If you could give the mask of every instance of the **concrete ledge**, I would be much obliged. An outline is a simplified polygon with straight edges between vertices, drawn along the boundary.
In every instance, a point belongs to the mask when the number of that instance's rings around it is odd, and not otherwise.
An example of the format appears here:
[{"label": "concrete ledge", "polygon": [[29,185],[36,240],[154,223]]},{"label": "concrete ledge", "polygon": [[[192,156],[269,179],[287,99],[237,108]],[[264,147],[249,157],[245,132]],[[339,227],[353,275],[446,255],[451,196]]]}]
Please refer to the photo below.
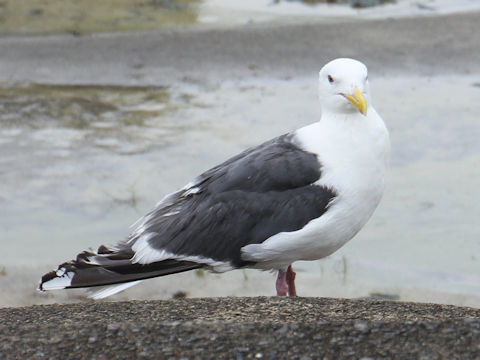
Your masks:
[{"label": "concrete ledge", "polygon": [[93,302],[61,305],[50,305],[0,309],[0,359],[79,359],[180,358],[187,359],[222,358],[226,359],[283,358],[293,359],[336,358],[416,358],[427,359],[446,358],[471,359],[480,357],[480,309],[475,309],[441,305],[378,301],[317,298],[295,298],[256,297],[252,298],[219,298],[179,299],[164,301]]}]

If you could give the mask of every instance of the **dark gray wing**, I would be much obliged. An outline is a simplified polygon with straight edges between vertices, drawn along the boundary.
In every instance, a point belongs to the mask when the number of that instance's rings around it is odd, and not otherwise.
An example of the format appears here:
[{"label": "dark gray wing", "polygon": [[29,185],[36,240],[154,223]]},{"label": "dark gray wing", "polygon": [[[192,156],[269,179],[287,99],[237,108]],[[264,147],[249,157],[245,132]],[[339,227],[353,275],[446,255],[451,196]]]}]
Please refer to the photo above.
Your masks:
[{"label": "dark gray wing", "polygon": [[336,195],[333,189],[312,184],[319,179],[321,166],[316,155],[305,151],[296,143],[294,135],[287,134],[245,151],[204,173],[192,182],[190,186],[171,195],[147,216],[141,226],[141,232],[135,232],[130,239],[130,244],[143,235],[150,233],[156,234],[148,239],[149,245],[156,249],[164,249],[174,254],[209,258],[220,261],[228,261],[237,266],[245,265],[240,256],[240,249],[247,244],[261,243],[276,233],[299,230],[311,220],[320,217],[327,209],[330,202]]}]

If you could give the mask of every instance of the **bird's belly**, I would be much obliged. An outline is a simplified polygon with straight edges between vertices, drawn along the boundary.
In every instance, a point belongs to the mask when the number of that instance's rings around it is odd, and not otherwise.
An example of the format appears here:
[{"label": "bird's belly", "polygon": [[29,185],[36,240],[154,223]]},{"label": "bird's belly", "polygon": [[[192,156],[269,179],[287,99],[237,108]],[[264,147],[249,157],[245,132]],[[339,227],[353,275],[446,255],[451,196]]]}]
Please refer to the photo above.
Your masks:
[{"label": "bird's belly", "polygon": [[378,177],[377,181],[372,181],[370,186],[352,187],[342,190],[332,203],[327,211],[321,217],[312,220],[301,229],[296,231],[279,233],[269,238],[263,243],[249,249],[256,252],[253,257],[258,261],[256,267],[263,268],[281,268],[299,260],[317,260],[328,256],[340,248],[357,234],[370,218],[380,201],[383,191],[383,177]]},{"label": "bird's belly", "polygon": [[372,191],[370,195],[363,194],[364,201],[358,201],[354,199],[360,196],[354,196],[349,200],[345,194],[344,198],[339,198],[321,218],[313,220],[302,229],[298,231],[299,241],[302,247],[308,245],[309,249],[299,260],[316,260],[328,256],[337,250],[350,240],[360,231],[370,218],[380,201],[381,196],[381,192],[377,191]]}]

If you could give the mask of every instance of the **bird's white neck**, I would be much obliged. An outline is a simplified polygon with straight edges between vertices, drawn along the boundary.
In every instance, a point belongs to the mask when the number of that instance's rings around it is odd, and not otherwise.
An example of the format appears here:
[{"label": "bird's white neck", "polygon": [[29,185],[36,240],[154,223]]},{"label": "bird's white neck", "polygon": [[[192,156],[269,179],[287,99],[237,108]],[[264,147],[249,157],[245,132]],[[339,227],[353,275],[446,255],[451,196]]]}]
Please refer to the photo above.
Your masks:
[{"label": "bird's white neck", "polygon": [[[388,132],[382,120],[371,106],[366,116],[359,113],[353,114],[337,114],[324,113],[320,121],[300,129],[296,133],[304,149],[317,155],[322,166],[322,176],[320,180],[321,184],[340,186],[344,184],[363,184],[368,185],[369,180],[373,183],[383,182],[389,155],[389,141]],[[366,179],[367,174],[372,174],[379,179]],[[352,181],[354,177],[358,181]]]}]

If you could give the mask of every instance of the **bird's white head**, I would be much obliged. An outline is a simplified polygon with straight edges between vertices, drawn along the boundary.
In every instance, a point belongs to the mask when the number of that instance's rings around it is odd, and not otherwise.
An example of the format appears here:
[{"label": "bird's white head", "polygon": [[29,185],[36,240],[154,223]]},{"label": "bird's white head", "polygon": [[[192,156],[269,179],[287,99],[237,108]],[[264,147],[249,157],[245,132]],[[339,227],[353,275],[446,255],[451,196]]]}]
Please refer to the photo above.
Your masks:
[{"label": "bird's white head", "polygon": [[370,103],[370,92],[368,80],[368,72],[366,66],[359,61],[348,58],[339,58],[329,62],[320,70],[319,77],[319,95],[323,113],[327,112],[338,113],[350,113],[359,112],[366,116]]}]

